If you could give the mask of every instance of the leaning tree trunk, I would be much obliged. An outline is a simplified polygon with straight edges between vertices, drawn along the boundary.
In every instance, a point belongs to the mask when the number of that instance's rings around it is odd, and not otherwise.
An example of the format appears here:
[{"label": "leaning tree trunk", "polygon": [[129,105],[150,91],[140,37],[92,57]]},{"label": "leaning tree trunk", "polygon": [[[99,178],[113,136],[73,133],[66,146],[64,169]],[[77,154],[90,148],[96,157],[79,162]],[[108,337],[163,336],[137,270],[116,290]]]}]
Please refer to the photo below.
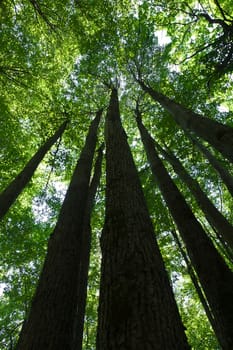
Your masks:
[{"label": "leaning tree trunk", "polygon": [[89,187],[87,203],[84,222],[84,230],[82,248],[80,261],[80,265],[78,291],[77,313],[75,323],[75,332],[74,337],[73,350],[82,350],[83,333],[84,325],[85,311],[87,294],[87,290],[88,274],[90,257],[91,243],[91,226],[90,222],[91,218],[91,214],[97,189],[99,185],[101,174],[101,169],[103,154],[103,146],[101,146],[98,151],[97,161],[96,159],[94,174]]},{"label": "leaning tree trunk", "polygon": [[184,260],[186,264],[188,273],[194,286],[201,303],[204,309],[208,319],[215,333],[217,333],[217,331],[214,318],[211,311],[206,298],[202,290],[199,282],[197,277],[190,260],[187,254],[183,248],[179,238],[175,230],[172,230],[172,234],[175,241]]},{"label": "leaning tree trunk", "polygon": [[173,153],[165,151],[154,139],[154,144],[157,149],[162,153],[165,158],[172,166],[174,170],[180,178],[188,187],[191,192],[195,198],[199,206],[202,210],[206,218],[212,227],[214,227],[217,232],[219,237],[225,241],[229,246],[229,247],[233,249],[233,227],[217,208],[213,204],[207,196],[202,190],[198,182],[190,176],[177,157]]},{"label": "leaning tree trunk", "polygon": [[6,188],[0,195],[0,219],[2,219],[9,209],[14,202],[30,180],[38,166],[48,151],[57,140],[61,136],[65,129],[68,121],[65,121],[56,132],[56,133],[47,140],[34,155],[24,168],[16,177]]},{"label": "leaning tree trunk", "polygon": [[161,255],[156,242],[152,224],[150,218],[137,172],[120,119],[117,90],[113,89],[107,114],[105,131],[106,143],[106,211],[105,222],[101,240],[102,256],[102,262],[97,339],[97,350],[118,350],[122,349],[135,350],[176,350],[189,349],[184,331]]},{"label": "leaning tree trunk", "polygon": [[154,145],[154,141],[145,128],[140,118],[137,118],[138,125],[150,165],[164,198],[182,237],[185,243],[189,256],[197,274],[211,309],[215,322],[216,335],[223,350],[229,350],[233,349],[233,334],[232,330],[233,320],[233,274],[228,267],[223,259],[217,251],[208,237],[200,224],[197,220],[181,194],[167,172],[162,162],[156,152]]},{"label": "leaning tree trunk", "polygon": [[185,130],[190,130],[194,132],[198,136],[199,136],[207,141],[233,163],[233,128],[226,125],[220,123],[214,120],[204,117],[193,112],[180,104],[177,103],[160,93],[148,86],[143,83],[145,82],[138,80],[139,83],[143,90],[148,93],[153,99],[161,104],[173,117],[177,124],[178,124]]},{"label": "leaning tree trunk", "polygon": [[51,236],[49,241],[47,254],[28,318],[23,326],[16,349],[21,350],[69,350],[73,349],[73,345],[75,333],[76,306],[77,306],[81,248],[84,229],[84,218],[86,209],[90,177],[94,152],[97,138],[97,129],[102,111],[99,111],[91,124],[85,144],[74,172],[59,215],[57,223]]},{"label": "leaning tree trunk", "polygon": [[228,171],[216,158],[205,146],[194,137],[188,133],[187,133],[190,138],[195,145],[196,145],[205,156],[208,160],[209,162],[218,173],[222,180],[226,186],[231,195],[233,196],[233,178],[232,176]]}]

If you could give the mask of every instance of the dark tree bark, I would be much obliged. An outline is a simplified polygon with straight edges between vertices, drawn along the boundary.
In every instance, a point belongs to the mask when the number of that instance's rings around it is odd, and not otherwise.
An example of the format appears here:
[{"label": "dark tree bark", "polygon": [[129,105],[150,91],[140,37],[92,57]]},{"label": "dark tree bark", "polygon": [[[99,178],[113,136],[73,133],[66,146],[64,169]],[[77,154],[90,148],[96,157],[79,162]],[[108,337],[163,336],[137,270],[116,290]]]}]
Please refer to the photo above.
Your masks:
[{"label": "dark tree bark", "polygon": [[142,81],[138,80],[139,83],[142,89],[150,95],[153,99],[161,104],[173,117],[177,124],[178,124],[185,130],[190,130],[194,132],[198,136],[199,136],[207,141],[220,152],[228,159],[233,163],[233,128],[226,125],[220,123],[214,120],[204,117],[193,112],[180,104],[175,102],[164,95],[160,93],[148,86]]},{"label": "dark tree bark", "polygon": [[98,151],[97,161],[96,159],[94,174],[90,184],[89,189],[86,209],[84,223],[84,230],[82,248],[81,252],[79,277],[78,292],[77,313],[75,323],[75,332],[74,339],[73,350],[82,350],[83,333],[87,292],[88,274],[90,257],[91,245],[91,226],[90,222],[91,218],[91,214],[97,189],[99,185],[101,174],[101,168],[103,156],[103,146],[101,146]]},{"label": "dark tree bark", "polygon": [[66,128],[67,122],[66,120],[56,132],[56,133],[47,140],[34,155],[24,168],[16,177],[6,188],[0,195],[0,219],[2,219],[16,199],[26,186],[32,177],[35,171],[45,155],[62,134]]},{"label": "dark tree bark", "polygon": [[229,246],[229,247],[233,249],[233,227],[217,208],[213,204],[207,196],[202,190],[198,182],[190,176],[177,157],[173,153],[165,151],[154,139],[154,144],[157,149],[162,153],[165,158],[172,166],[174,170],[180,178],[188,187],[191,192],[195,198],[199,206],[202,210],[206,218],[212,227],[214,227],[218,234],[218,236],[222,238]]},{"label": "dark tree bark", "polygon": [[77,311],[78,289],[82,240],[84,229],[84,219],[87,203],[88,191],[93,158],[97,137],[97,129],[102,111],[99,111],[91,124],[85,144],[74,172],[59,215],[57,223],[49,240],[47,255],[44,264],[28,318],[23,326],[16,350],[71,350],[73,346],[75,331],[75,322]]},{"label": "dark tree bark", "polygon": [[186,264],[188,273],[194,286],[199,298],[202,305],[204,309],[210,323],[214,332],[217,333],[214,317],[208,304],[208,302],[202,290],[199,282],[197,277],[190,260],[187,254],[183,248],[179,238],[175,230],[172,230],[172,234],[181,254]]},{"label": "dark tree bark", "polygon": [[223,350],[228,350],[233,349],[233,302],[233,274],[228,267],[213,245],[211,241],[197,220],[181,194],[169,175],[157,154],[154,145],[154,141],[145,128],[140,118],[136,118],[150,166],[173,218],[178,228],[182,238],[185,243],[190,259],[197,274],[207,299],[216,324],[216,335]]},{"label": "dark tree bark", "polygon": [[106,143],[106,211],[105,222],[101,240],[102,256],[102,263],[97,340],[97,350],[156,350],[169,349],[174,350],[189,349],[184,331],[161,255],[156,242],[152,225],[137,172],[127,141],[127,137],[121,124],[117,94],[117,90],[113,89],[107,114],[105,131]]},{"label": "dark tree bark", "polygon": [[208,160],[209,162],[218,173],[222,180],[226,186],[231,195],[233,196],[233,178],[231,174],[228,171],[216,158],[205,146],[194,137],[192,136],[188,133],[188,136],[192,141],[200,150],[205,156]]}]

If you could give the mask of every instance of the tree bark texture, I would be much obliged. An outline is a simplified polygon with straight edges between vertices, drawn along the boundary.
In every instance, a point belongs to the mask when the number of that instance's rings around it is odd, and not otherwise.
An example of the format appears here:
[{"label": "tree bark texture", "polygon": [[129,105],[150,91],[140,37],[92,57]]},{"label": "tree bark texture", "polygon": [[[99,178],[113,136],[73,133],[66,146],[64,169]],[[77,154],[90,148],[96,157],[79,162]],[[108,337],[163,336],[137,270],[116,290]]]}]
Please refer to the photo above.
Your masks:
[{"label": "tree bark texture", "polygon": [[97,137],[97,130],[101,114],[100,110],[90,126],[86,141],[73,175],[62,206],[59,215],[57,223],[49,240],[47,255],[44,264],[36,291],[33,300],[29,316],[22,329],[16,350],[71,350],[74,342],[76,310],[77,306],[81,248],[84,229],[84,222],[92,164]]},{"label": "tree bark texture", "polygon": [[173,153],[165,151],[154,139],[154,144],[157,149],[162,153],[165,158],[172,166],[174,170],[180,178],[188,187],[191,192],[195,198],[199,206],[205,215],[206,218],[212,227],[214,227],[220,237],[228,244],[231,249],[233,249],[233,227],[217,208],[213,204],[201,188],[198,182],[190,176],[177,157]]},{"label": "tree bark texture", "polygon": [[57,140],[61,136],[65,129],[67,124],[66,120],[55,133],[55,134],[48,139],[40,148],[29,161],[24,168],[16,177],[6,188],[0,195],[0,219],[2,219],[12,205],[28,183],[32,177],[35,171],[47,152]]},{"label": "tree bark texture", "polygon": [[98,155],[96,160],[94,174],[92,178],[91,183],[89,187],[87,203],[84,221],[84,229],[82,247],[81,254],[79,270],[80,269],[79,275],[78,292],[77,312],[75,322],[75,327],[74,337],[73,350],[82,350],[83,333],[84,325],[85,311],[87,294],[88,274],[90,257],[91,245],[91,215],[95,197],[100,180],[101,176],[101,170],[103,155],[103,146],[101,146],[98,151]]},{"label": "tree bark texture", "polygon": [[182,238],[186,246],[190,259],[197,274],[213,314],[217,331],[216,335],[223,350],[233,350],[233,274],[228,267],[213,245],[211,241],[197,220],[181,194],[167,172],[162,162],[156,152],[154,145],[154,141],[145,128],[140,118],[137,118],[138,125],[149,162],[160,189],[169,209],[178,228]]},{"label": "tree bark texture", "polygon": [[161,255],[156,242],[152,225],[137,172],[127,141],[127,137],[121,124],[117,94],[117,90],[113,89],[107,114],[105,130],[106,144],[106,211],[105,222],[101,240],[102,256],[102,262],[97,339],[97,350],[175,350],[190,349],[184,331]]},{"label": "tree bark texture", "polygon": [[186,264],[188,273],[194,286],[199,298],[202,305],[204,309],[208,319],[215,333],[217,333],[214,317],[208,304],[208,302],[202,290],[199,282],[197,277],[190,260],[186,252],[183,248],[179,238],[175,230],[172,230],[172,234],[181,254]]},{"label": "tree bark texture", "polygon": [[208,160],[209,162],[218,173],[222,180],[226,186],[231,195],[233,196],[233,178],[231,174],[228,171],[216,158],[205,146],[194,137],[192,136],[188,133],[188,136],[192,141],[199,149],[205,156]]},{"label": "tree bark texture", "polygon": [[153,99],[161,104],[173,117],[177,124],[178,124],[185,130],[189,130],[193,131],[196,135],[206,140],[207,141],[220,152],[230,161],[233,163],[233,128],[193,112],[180,104],[175,102],[164,95],[156,91],[149,86],[145,85],[143,81],[138,81],[143,90],[149,94]]}]

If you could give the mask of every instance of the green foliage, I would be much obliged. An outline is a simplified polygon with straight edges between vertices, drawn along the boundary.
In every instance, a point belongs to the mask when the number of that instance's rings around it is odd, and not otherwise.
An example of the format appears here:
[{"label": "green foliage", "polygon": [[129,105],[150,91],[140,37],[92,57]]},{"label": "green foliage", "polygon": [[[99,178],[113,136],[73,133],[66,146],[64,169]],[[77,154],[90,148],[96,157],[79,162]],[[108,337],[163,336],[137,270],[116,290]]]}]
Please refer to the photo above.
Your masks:
[{"label": "green foliage", "polygon": [[177,280],[176,285],[176,297],[179,305],[179,309],[184,323],[186,328],[186,333],[193,350],[206,350],[211,349],[216,350],[220,350],[220,348],[214,336],[213,337],[213,332],[209,325],[208,320],[191,283],[188,275],[183,275],[185,276]]},{"label": "green foliage", "polygon": [[[15,345],[20,328],[28,311],[46,251],[47,241],[54,225],[73,169],[78,158],[92,116],[100,108],[107,108],[109,97],[109,85],[118,85],[120,89],[120,104],[122,119],[139,173],[159,243],[174,289],[189,340],[194,350],[219,349],[186,271],[183,259],[170,233],[173,228],[173,223],[150,171],[134,120],[135,101],[139,101],[144,123],[152,135],[161,145],[169,147],[182,161],[187,170],[198,180],[203,189],[229,220],[233,222],[232,211],[232,199],[216,173],[167,112],[142,92],[135,79],[140,77],[154,87],[192,110],[229,125],[233,125],[232,110],[232,30],[231,2],[227,0],[221,1],[221,8],[215,0],[198,2],[194,1],[126,1],[82,0],[78,1],[2,0],[0,4],[1,31],[0,76],[1,95],[0,100],[0,187],[2,191],[22,168],[48,136],[54,132],[65,118],[70,120],[61,142],[54,147],[45,158],[30,183],[0,225],[0,250],[1,254],[0,287],[0,349],[12,349]],[[101,253],[99,243],[104,214],[104,177],[103,175],[92,218],[93,240],[83,350],[95,349],[95,339]],[[199,219],[206,225],[205,218],[187,189],[168,165],[169,171]],[[104,140],[103,120],[99,133],[99,144]],[[232,171],[231,167],[218,153],[214,151],[219,160]],[[168,38],[165,43],[161,39],[161,33]],[[221,253],[225,256],[226,251],[222,248]],[[226,108],[226,112],[221,112],[222,107]],[[215,20],[211,22],[208,16]]]}]

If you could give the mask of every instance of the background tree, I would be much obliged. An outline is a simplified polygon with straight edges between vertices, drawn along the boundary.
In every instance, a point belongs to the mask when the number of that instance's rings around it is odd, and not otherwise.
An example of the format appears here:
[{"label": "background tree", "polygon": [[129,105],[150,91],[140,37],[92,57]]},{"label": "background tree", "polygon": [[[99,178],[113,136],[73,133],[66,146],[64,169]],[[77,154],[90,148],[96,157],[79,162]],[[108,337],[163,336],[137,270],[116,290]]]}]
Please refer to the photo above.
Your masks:
[{"label": "background tree", "polygon": [[80,275],[81,257],[81,253],[83,246],[83,240],[86,210],[89,184],[93,158],[97,139],[97,131],[102,111],[99,111],[91,124],[85,144],[74,172],[55,227],[48,244],[48,250],[36,291],[28,317],[25,321],[16,348],[18,349],[43,348],[72,349],[74,341],[76,335],[74,330],[77,308],[79,279],[84,278]]},{"label": "background tree", "polygon": [[57,140],[57,139],[61,137],[64,130],[67,124],[66,120],[55,133],[55,134],[48,139],[40,148],[32,158],[26,165],[24,168],[17,176],[7,187],[0,195],[0,219],[4,216],[16,199],[30,180],[37,167],[38,166],[49,149]]},{"label": "background tree", "polygon": [[[158,183],[158,185],[185,244],[193,266],[197,274],[215,319],[216,335],[222,347],[229,350],[233,342],[231,336],[232,319],[231,312],[229,314],[229,308],[231,304],[231,298],[227,300],[229,293],[232,288],[233,280],[233,274],[225,263],[214,247],[211,241],[195,217],[179,191],[167,172],[154,147],[154,141],[146,129],[142,122],[140,115],[137,112],[137,122],[141,136],[152,171]],[[215,282],[223,284],[220,286],[214,286]],[[219,295],[221,290],[225,297]],[[213,268],[213,271],[208,270]]]}]

